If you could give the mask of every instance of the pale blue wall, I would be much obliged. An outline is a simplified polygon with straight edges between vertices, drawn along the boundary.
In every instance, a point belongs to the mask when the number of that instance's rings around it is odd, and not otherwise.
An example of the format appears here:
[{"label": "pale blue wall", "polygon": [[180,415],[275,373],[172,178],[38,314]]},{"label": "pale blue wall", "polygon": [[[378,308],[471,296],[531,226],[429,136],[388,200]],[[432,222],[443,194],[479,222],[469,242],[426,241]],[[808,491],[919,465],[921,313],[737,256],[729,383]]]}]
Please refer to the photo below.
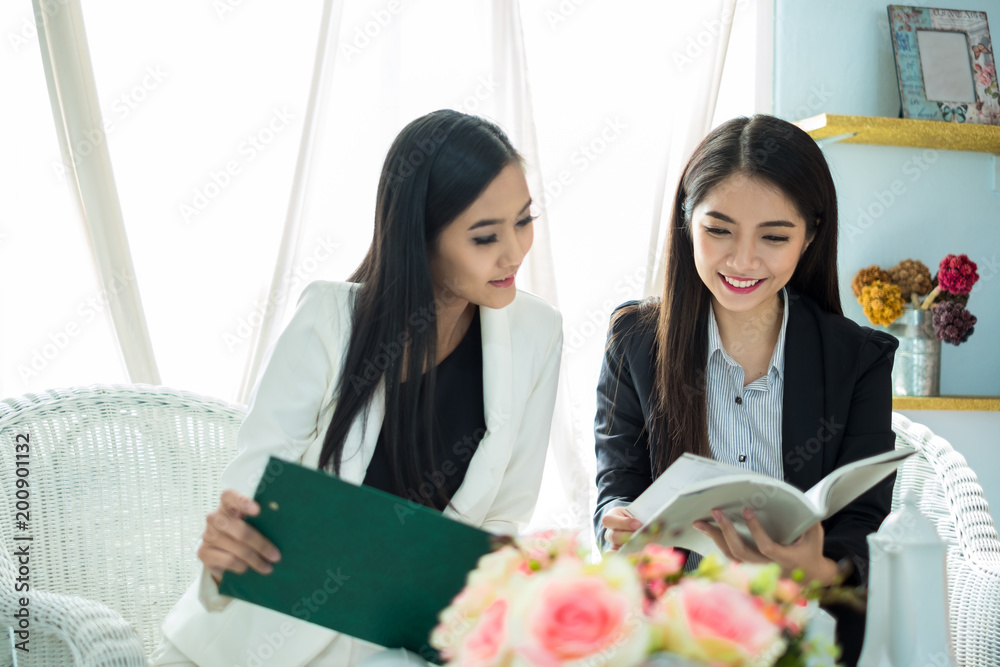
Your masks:
[{"label": "pale blue wall", "polygon": [[[960,346],[943,345],[941,394],[1000,395],[1000,194],[991,189],[992,158],[989,154],[837,144],[824,148],[838,188],[841,229],[839,259],[841,291],[847,316],[868,325],[850,289],[850,280],[858,269],[875,263],[886,269],[907,256],[921,260],[933,270],[946,253],[965,253],[978,263],[981,277],[972,294],[968,308],[979,320],[971,340]],[[790,121],[822,113],[898,117],[899,103],[885,2],[870,0],[775,0],[775,114]],[[1000,44],[1000,0],[934,0],[933,7],[987,11],[995,47]]]}]

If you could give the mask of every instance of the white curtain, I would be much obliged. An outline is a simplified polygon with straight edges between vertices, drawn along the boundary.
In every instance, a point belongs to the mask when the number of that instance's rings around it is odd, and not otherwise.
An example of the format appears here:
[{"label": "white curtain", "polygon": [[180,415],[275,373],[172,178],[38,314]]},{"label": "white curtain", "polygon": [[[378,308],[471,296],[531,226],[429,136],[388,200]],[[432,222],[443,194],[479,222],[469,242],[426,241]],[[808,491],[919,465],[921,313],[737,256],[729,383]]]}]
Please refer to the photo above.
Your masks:
[{"label": "white curtain", "polygon": [[677,74],[674,85],[685,92],[685,104],[675,108],[670,147],[666,154],[654,200],[654,216],[651,226],[649,252],[646,275],[645,296],[652,296],[662,294],[665,275],[665,253],[674,195],[684,166],[697,145],[712,129],[738,0],[706,0],[699,4],[695,16],[701,20],[690,21],[689,25],[703,28],[690,34],[686,50],[673,53]]},{"label": "white curtain", "polygon": [[37,32],[56,130],[64,165],[68,167],[90,243],[90,248],[100,280],[121,357],[131,382],[159,384],[160,378],[147,326],[124,224],[108,147],[105,121],[101,112],[79,0],[66,0],[56,3],[33,0]]},{"label": "white curtain", "polygon": [[[67,146],[75,140],[65,128],[77,121],[77,135],[96,125],[92,115],[115,110],[125,90],[128,114],[116,115],[107,139],[118,173],[124,215],[103,215],[121,227],[104,238],[107,266],[118,267],[130,249],[143,283],[153,348],[146,333],[135,280],[118,306],[114,333],[123,340],[145,339],[142,356],[123,342],[121,356],[151,365],[154,346],[167,385],[244,401],[259,369],[261,355],[284,325],[301,290],[312,280],[343,280],[354,270],[371,241],[376,186],[385,152],[403,125],[426,112],[447,107],[491,117],[506,129],[528,161],[529,186],[541,217],[520,284],[558,306],[564,317],[564,356],[549,458],[534,527],[580,528],[589,523],[594,491],[594,395],[610,313],[621,302],[659,291],[669,202],[683,161],[712,125],[717,101],[727,116],[753,111],[752,41],[733,65],[746,67],[718,93],[734,5],[745,8],[744,0],[713,0],[703,3],[520,3],[515,0],[445,0],[393,3],[376,0],[310,0],[294,5],[179,1],[153,15],[139,2],[87,6],[100,103],[69,97],[53,56],[53,103]],[[53,386],[108,380],[80,360],[108,363],[79,342],[30,380],[5,370],[10,394]],[[107,153],[79,164],[80,199],[99,193],[106,204],[115,187]],[[81,296],[73,296],[25,340],[37,346],[58,334]],[[76,68],[90,71],[81,31],[71,31],[57,41],[81,50]],[[731,104],[721,98],[749,79],[748,94]],[[166,79],[138,90],[146,71],[162,71]],[[172,35],[183,28],[202,37],[180,46]],[[10,170],[7,178],[27,189],[37,181]],[[14,233],[0,244],[2,254],[21,241]],[[101,188],[87,165],[103,165]],[[85,333],[93,339],[110,335],[93,328]],[[45,301],[29,295],[14,304]],[[136,371],[133,381],[156,379]],[[0,16],[16,25],[15,11]]]},{"label": "white curtain", "polygon": [[[499,98],[498,119],[507,128],[514,144],[519,148],[527,163],[526,175],[539,220],[535,230],[533,246],[526,259],[521,285],[559,308],[559,297],[541,161],[532,98],[527,54],[519,0],[493,0],[493,58],[495,77],[502,94]],[[589,514],[593,473],[587,463],[587,457],[580,449],[582,438],[573,415],[571,387],[566,367],[561,367],[550,439],[549,465],[557,470],[565,492],[567,509],[560,514],[559,521],[563,528],[579,530],[586,527]]]},{"label": "white curtain", "polygon": [[317,47],[305,116],[301,133],[295,169],[286,217],[270,286],[260,298],[265,305],[258,326],[254,326],[250,339],[250,353],[236,398],[237,402],[247,403],[266,351],[280,333],[288,305],[292,272],[296,258],[301,252],[301,232],[303,212],[310,183],[310,164],[319,132],[317,127],[322,121],[322,112],[329,93],[330,74],[339,39],[344,0],[324,0]]}]

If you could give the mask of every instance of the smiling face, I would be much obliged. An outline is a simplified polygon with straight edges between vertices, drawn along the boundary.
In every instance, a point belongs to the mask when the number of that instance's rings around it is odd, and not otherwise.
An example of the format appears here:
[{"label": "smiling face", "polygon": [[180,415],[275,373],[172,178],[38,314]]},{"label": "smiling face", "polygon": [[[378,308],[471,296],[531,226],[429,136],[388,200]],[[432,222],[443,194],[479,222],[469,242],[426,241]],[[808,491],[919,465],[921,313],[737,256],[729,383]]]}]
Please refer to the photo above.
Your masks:
[{"label": "smiling face", "polygon": [[791,200],[769,183],[736,173],[714,187],[693,210],[691,224],[694,258],[698,274],[711,293],[716,313],[721,309],[734,314],[751,315],[763,312],[774,305],[777,294],[790,280],[801,256],[809,244],[806,224]]},{"label": "smiling face", "polygon": [[510,305],[516,294],[515,275],[533,242],[533,217],[529,211],[531,201],[523,170],[518,164],[507,164],[483,191],[476,200],[442,231],[430,259],[436,296],[446,303],[454,302],[454,297],[481,306],[498,309]]}]

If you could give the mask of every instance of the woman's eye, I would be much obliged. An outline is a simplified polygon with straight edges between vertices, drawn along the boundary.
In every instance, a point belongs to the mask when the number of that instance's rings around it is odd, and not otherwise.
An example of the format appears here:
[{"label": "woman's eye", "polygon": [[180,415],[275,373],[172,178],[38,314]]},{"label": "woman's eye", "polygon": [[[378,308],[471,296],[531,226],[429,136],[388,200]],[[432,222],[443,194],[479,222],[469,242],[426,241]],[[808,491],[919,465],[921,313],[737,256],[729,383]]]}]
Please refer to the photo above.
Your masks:
[{"label": "woman's eye", "polygon": [[516,223],[518,227],[522,227],[526,226],[534,221],[538,217],[533,215],[527,217],[520,220]]},{"label": "woman's eye", "polygon": [[777,243],[787,242],[790,238],[786,236],[780,236],[770,235],[764,237],[766,240]]},{"label": "woman's eye", "polygon": [[716,227],[706,227],[705,229],[707,233],[717,236],[720,236],[729,234],[729,231],[725,229]]},{"label": "woman's eye", "polygon": [[473,238],[473,242],[477,245],[488,245],[493,243],[497,241],[497,236],[496,234],[486,237],[477,237]]}]

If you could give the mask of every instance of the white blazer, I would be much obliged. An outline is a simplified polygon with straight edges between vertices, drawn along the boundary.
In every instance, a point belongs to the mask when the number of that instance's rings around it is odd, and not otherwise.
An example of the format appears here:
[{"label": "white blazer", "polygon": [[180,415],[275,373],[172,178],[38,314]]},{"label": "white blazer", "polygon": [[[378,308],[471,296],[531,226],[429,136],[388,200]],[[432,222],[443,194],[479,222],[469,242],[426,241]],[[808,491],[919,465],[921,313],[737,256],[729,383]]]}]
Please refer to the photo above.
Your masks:
[{"label": "white blazer", "polygon": [[[558,380],[562,342],[561,314],[536,296],[519,290],[512,304],[500,310],[480,307],[483,353],[484,403],[487,431],[469,463],[468,472],[443,515],[496,533],[511,534],[523,529],[531,518],[540,486]],[[271,348],[238,436],[238,454],[222,473],[222,486],[252,497],[270,454],[316,468],[332,412],[330,407],[349,339],[354,284],[315,281],[305,289],[290,323]],[[164,636],[200,667],[256,664],[295,667],[304,665],[321,653],[336,656],[336,664],[352,664],[362,643],[322,627],[220,594],[205,570],[163,621]],[[361,485],[376,444],[384,413],[384,387],[378,387],[363,425],[363,412],[346,437],[340,475],[346,481]]]}]

